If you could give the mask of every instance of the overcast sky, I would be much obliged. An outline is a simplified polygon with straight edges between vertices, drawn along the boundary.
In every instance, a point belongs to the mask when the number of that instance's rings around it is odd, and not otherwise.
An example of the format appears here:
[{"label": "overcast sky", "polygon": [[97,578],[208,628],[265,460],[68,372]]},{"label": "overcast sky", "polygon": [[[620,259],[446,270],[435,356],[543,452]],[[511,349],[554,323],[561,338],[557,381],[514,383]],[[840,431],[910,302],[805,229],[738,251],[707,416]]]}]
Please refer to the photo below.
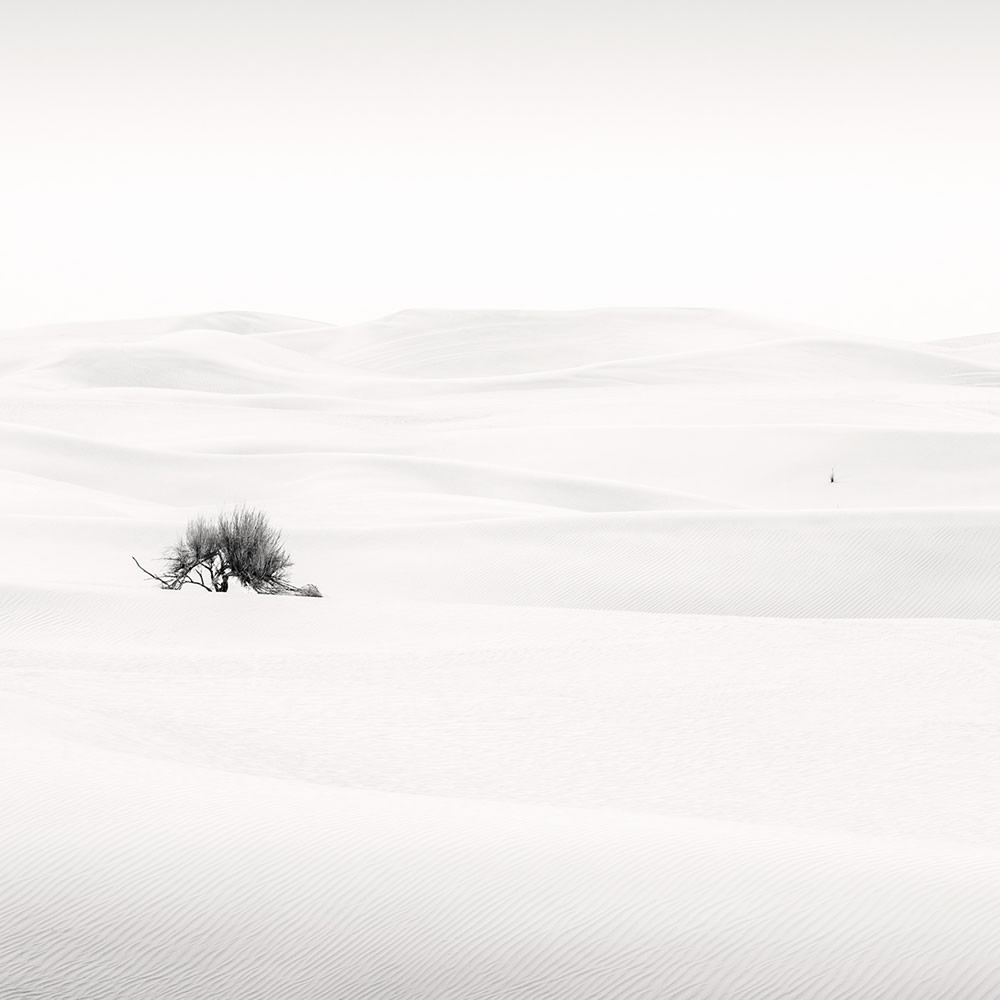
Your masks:
[{"label": "overcast sky", "polygon": [[578,308],[621,305],[739,308],[868,335],[928,337],[1000,330],[1000,13],[989,2],[698,0],[685,3],[432,0],[282,1],[6,0],[0,13],[0,326],[233,309],[265,310],[339,322],[372,317],[410,306]]}]

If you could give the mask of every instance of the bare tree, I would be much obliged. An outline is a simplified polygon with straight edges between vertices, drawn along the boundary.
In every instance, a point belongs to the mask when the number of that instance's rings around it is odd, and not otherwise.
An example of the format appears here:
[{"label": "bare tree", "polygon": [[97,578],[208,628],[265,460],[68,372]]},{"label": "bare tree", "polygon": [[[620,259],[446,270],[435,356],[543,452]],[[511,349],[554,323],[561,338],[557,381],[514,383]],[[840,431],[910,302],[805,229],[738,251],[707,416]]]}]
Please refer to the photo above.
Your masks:
[{"label": "bare tree", "polygon": [[220,514],[214,522],[201,516],[191,519],[180,539],[166,550],[163,557],[166,564],[161,576],[144,568],[133,555],[133,560],[141,571],[161,584],[162,589],[178,590],[189,583],[211,592],[227,592],[231,578],[259,593],[322,597],[320,590],[312,583],[298,588],[289,581],[288,572],[293,563],[284,547],[280,531],[272,526],[264,512],[243,506]]}]

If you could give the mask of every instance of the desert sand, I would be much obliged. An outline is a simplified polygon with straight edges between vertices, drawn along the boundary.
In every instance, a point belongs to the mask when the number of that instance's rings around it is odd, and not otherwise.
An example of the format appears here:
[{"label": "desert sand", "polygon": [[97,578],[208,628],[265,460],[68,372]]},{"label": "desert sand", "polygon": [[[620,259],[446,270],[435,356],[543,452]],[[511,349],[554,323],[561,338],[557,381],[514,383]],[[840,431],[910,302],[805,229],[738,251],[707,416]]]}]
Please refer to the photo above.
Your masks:
[{"label": "desert sand", "polygon": [[[0,899],[0,997],[153,1000],[442,1000],[678,998],[685,1000],[973,1000],[1000,997],[1000,334],[922,343],[868,341],[741,315],[703,310],[604,310],[565,313],[409,311],[350,328],[248,312],[0,332]],[[152,565],[192,515],[242,503],[263,507],[284,533],[298,582],[316,582],[325,599],[159,590],[130,560]]]}]

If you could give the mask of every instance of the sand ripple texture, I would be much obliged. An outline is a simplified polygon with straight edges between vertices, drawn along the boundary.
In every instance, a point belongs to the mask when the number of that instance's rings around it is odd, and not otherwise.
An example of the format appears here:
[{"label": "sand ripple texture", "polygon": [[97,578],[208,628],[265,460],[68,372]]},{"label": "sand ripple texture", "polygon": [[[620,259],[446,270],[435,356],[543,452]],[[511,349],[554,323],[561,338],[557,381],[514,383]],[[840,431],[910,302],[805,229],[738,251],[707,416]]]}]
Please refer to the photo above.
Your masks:
[{"label": "sand ripple texture", "polygon": [[[411,311],[353,327],[244,313],[0,332],[0,998],[46,1000],[422,1000],[683,1000],[990,1000],[1000,997],[1000,652],[1000,336],[917,344],[862,341],[707,310],[603,310],[581,313]],[[318,583],[325,601],[158,591],[129,560],[154,561],[189,516],[243,501],[264,507],[284,530],[298,580]]]},{"label": "sand ripple texture", "polygon": [[1000,862],[991,854],[647,817],[330,790],[294,783],[214,774],[26,737],[15,745],[30,767],[6,767],[0,789],[5,810],[0,853],[3,996],[15,997],[272,998],[667,997],[982,998],[997,996],[1000,941],[996,933]]}]

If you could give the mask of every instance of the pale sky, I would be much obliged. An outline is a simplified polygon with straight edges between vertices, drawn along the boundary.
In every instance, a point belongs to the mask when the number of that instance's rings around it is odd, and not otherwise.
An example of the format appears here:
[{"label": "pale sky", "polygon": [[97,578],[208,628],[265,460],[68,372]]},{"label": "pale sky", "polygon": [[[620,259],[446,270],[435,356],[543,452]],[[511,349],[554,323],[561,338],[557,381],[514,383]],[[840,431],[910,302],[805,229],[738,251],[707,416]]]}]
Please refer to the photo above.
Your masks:
[{"label": "pale sky", "polygon": [[988,2],[705,0],[687,3],[433,0],[283,1],[6,0],[0,17],[0,327],[233,309],[262,310],[346,323],[410,307],[698,306],[739,309],[865,335],[923,338],[1000,331],[1000,6]]}]

